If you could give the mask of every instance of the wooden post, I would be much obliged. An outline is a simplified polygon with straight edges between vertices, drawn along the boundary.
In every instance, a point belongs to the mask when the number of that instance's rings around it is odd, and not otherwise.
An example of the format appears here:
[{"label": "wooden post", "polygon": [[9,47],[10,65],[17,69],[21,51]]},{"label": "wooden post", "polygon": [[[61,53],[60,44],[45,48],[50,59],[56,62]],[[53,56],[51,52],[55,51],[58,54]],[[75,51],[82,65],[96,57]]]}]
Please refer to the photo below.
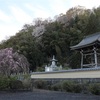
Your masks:
[{"label": "wooden post", "polygon": [[97,52],[95,47],[93,48],[94,52],[95,64],[95,68],[97,68]]},{"label": "wooden post", "polygon": [[80,51],[81,55],[81,70],[83,67],[83,50]]}]

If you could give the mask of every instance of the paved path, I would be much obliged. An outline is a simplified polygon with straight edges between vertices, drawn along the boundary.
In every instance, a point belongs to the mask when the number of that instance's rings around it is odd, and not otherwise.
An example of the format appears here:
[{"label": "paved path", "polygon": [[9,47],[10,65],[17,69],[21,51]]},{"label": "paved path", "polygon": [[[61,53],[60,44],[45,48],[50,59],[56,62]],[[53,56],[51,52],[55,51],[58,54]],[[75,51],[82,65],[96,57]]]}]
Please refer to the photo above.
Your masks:
[{"label": "paved path", "polygon": [[47,91],[43,91],[35,90],[32,92],[20,92],[10,93],[4,92],[0,92],[0,100],[100,100],[100,96],[92,95],[83,94],[69,93],[59,92]]}]

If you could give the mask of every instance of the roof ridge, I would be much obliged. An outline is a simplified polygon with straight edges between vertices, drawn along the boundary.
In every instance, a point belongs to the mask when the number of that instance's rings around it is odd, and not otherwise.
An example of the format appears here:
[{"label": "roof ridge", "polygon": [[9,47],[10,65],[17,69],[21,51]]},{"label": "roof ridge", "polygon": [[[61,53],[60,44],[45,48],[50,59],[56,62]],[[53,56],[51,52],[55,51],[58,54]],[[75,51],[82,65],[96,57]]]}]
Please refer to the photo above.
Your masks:
[{"label": "roof ridge", "polygon": [[83,47],[83,48],[90,45],[94,45],[94,42],[99,41],[100,43],[100,32],[98,32],[93,34],[92,34],[85,37],[83,39],[81,42],[74,46],[71,46],[72,49],[75,50],[73,49],[78,49]]},{"label": "roof ridge", "polygon": [[91,37],[97,35],[99,35],[100,33],[100,32],[98,32],[85,36],[85,38]]}]

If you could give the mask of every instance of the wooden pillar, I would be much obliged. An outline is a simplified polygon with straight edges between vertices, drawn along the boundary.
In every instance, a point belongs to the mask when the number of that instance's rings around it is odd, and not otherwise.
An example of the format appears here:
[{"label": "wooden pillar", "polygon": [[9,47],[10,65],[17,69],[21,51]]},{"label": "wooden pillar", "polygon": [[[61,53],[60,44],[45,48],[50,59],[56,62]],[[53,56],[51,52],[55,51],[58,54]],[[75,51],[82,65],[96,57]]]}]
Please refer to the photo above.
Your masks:
[{"label": "wooden pillar", "polygon": [[81,55],[81,70],[83,67],[83,50],[80,51]]},{"label": "wooden pillar", "polygon": [[95,64],[95,69],[97,66],[97,52],[95,47],[93,48],[94,52]]}]

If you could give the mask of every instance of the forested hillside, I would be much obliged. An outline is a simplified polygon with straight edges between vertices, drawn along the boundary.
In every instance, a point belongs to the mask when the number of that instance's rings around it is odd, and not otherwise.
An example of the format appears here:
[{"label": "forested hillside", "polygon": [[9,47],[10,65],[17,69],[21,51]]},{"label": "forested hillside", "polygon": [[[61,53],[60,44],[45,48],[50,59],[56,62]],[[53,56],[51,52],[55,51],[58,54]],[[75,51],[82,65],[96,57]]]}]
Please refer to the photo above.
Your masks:
[{"label": "forested hillside", "polygon": [[14,36],[10,37],[10,39],[3,41],[2,42],[0,45],[0,49],[8,48],[11,47],[16,51],[19,53],[24,55],[28,60],[30,64],[30,70],[35,70],[39,68],[44,68],[45,65],[48,64],[53,55],[55,55],[59,62],[58,64],[62,64],[66,69],[66,67],[73,68],[79,68],[80,66],[80,56],[79,52],[73,51],[70,50],[70,46],[71,46],[75,45],[81,41],[84,36],[100,31],[100,7],[91,9],[86,9],[83,7],[79,6],[70,9],[65,13],[67,14],[61,14],[55,17],[55,19],[50,19],[42,20],[42,18],[38,18],[32,23],[34,24],[28,24],[24,25],[22,29]]}]

